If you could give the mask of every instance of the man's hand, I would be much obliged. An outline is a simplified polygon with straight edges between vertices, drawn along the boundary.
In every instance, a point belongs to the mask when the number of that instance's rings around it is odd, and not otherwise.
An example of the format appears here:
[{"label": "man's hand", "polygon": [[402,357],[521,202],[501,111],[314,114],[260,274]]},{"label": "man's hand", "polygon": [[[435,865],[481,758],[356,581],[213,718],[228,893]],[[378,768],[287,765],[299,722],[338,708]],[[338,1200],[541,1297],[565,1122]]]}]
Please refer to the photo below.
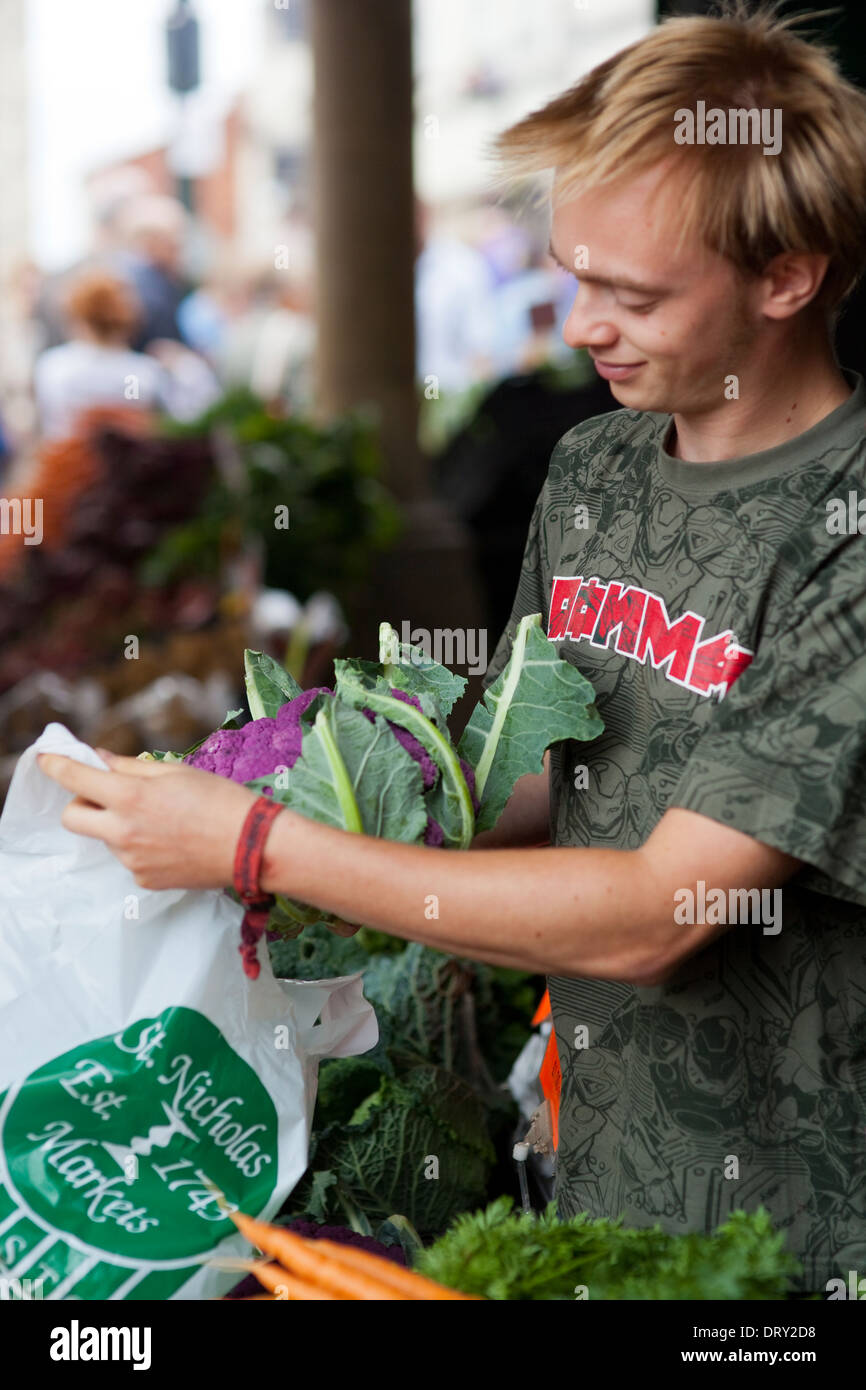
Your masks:
[{"label": "man's hand", "polygon": [[99,749],[99,756],[108,764],[109,772],[96,769],[55,753],[38,755],[39,769],[75,795],[63,812],[62,824],[72,832],[102,840],[133,874],[139,886],[149,889],[210,889],[231,886],[236,845],[245,817],[256,797],[252,791],[227,779],[184,765],[122,757]]}]

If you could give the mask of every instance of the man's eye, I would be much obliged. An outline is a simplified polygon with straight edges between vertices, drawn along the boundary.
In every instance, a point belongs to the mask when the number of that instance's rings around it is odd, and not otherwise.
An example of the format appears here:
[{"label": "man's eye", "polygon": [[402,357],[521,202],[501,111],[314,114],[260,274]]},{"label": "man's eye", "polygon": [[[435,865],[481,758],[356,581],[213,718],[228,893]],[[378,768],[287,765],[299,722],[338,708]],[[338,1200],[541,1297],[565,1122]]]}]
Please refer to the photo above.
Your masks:
[{"label": "man's eye", "polygon": [[620,306],[626,308],[629,312],[644,313],[648,312],[655,307],[657,301],[633,303],[628,303],[624,301],[620,301]]}]

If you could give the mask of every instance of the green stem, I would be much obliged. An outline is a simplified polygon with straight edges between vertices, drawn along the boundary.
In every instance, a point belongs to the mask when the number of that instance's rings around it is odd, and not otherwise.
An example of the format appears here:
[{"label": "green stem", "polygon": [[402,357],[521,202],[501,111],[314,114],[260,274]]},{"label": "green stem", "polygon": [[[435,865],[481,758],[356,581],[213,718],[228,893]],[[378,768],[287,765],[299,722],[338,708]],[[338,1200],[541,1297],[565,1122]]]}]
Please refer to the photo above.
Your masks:
[{"label": "green stem", "polygon": [[339,752],[336,741],[330,726],[328,709],[321,709],[316,718],[314,727],[318,733],[331,769],[334,788],[342,815],[345,829],[354,833],[363,833],[363,825],[360,812],[345,764]]},{"label": "green stem", "polygon": [[509,673],[502,690],[489,731],[485,740],[484,747],[475,770],[475,792],[480,803],[483,799],[483,793],[495,756],[499,740],[519,683],[524,663],[524,658],[529,628],[540,625],[541,614],[531,614],[520,620],[516,633],[509,664]]},{"label": "green stem", "polygon": [[391,719],[412,733],[436,762],[442,776],[456,792],[461,818],[460,848],[468,848],[474,835],[475,819],[472,799],[457,756],[447,737],[420,711],[412,704],[364,687],[343,677],[338,684],[338,694],[349,696],[358,708],[366,707]]},{"label": "green stem", "polygon": [[399,668],[399,663],[396,659],[399,655],[399,640],[398,635],[389,622],[381,622],[379,628],[379,660],[383,667],[383,674],[392,686],[396,683],[393,677]]}]

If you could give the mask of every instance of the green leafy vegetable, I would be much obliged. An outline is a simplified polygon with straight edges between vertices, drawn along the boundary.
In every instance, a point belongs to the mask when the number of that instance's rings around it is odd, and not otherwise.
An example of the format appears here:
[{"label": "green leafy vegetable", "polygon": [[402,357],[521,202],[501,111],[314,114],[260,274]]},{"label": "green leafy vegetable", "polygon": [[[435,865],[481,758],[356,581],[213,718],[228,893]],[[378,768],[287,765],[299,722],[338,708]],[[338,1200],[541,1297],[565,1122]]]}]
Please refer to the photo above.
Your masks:
[{"label": "green leafy vegetable", "polygon": [[337,697],[358,708],[369,708],[408,731],[423,747],[439,769],[441,790],[437,802],[437,808],[445,818],[441,822],[445,835],[445,843],[456,848],[469,848],[475,831],[475,819],[471,796],[456,753],[446,731],[442,731],[428,714],[391,694],[388,682],[383,675],[372,674],[366,664],[351,660],[336,660],[335,664]]},{"label": "green leafy vegetable", "polygon": [[383,622],[379,628],[380,656],[384,677],[389,684],[411,694],[432,696],[443,716],[447,718],[466,687],[468,679],[456,675],[427,655],[421,648],[401,643],[396,632],[390,624]]},{"label": "green leafy vegetable", "polygon": [[253,720],[265,717],[274,718],[281,707],[301,693],[301,688],[291,675],[272,658],[266,654],[248,649],[244,652],[245,685],[250,712]]},{"label": "green leafy vegetable", "polygon": [[[291,1200],[291,1211],[324,1221],[348,1219],[359,1208],[392,1216],[399,1196],[401,1214],[429,1236],[442,1231],[458,1212],[485,1199],[490,1191],[471,1175],[478,1172],[477,1142],[504,1147],[513,1133],[514,1105],[502,1085],[530,1031],[530,1020],[539,989],[523,972],[499,970],[364,929],[351,939],[338,938],[320,925],[306,930],[296,941],[274,941],[269,945],[276,975],[297,978],[327,978],[364,969],[364,993],[377,1010],[379,1044],[361,1057],[328,1059],[321,1063],[309,1171]],[[468,1183],[441,1188],[442,1174],[395,1189],[392,1169],[412,1161],[402,1147],[408,1133],[429,1145],[420,1156],[449,1154],[448,1163],[463,1162],[460,1152],[435,1147],[435,1143],[450,1145],[450,1102],[444,1112],[424,1099],[420,1115],[402,1115],[419,1107],[419,1080],[432,1076],[453,1077],[460,1083],[457,1094],[469,1108],[476,1138]],[[365,1163],[365,1189],[351,1175],[353,1162]],[[366,1166],[367,1144],[382,1147],[373,1166]],[[381,1091],[383,1077],[401,1083]],[[392,1112],[386,1122],[382,1107]]]},{"label": "green leafy vegetable", "polygon": [[396,741],[384,718],[378,717],[371,721],[357,709],[339,700],[325,697],[312,726],[304,731],[301,755],[285,778],[285,787],[278,777],[261,779],[249,785],[258,790],[271,786],[275,798],[304,816],[341,829],[389,839],[415,839],[423,835],[427,817],[424,803],[421,773],[413,759]]},{"label": "green leafy vegetable", "polygon": [[[493,826],[520,775],[541,769],[541,757],[550,743],[566,738],[592,738],[604,727],[591,704],[592,689],[543,636],[538,613],[520,623],[508,665],[471,716],[458,751],[451,742],[446,717],[467,683],[417,648],[401,643],[387,622],[380,626],[380,663],[345,658],[335,662],[335,689],[301,690],[292,676],[267,654],[249,650],[245,654],[245,680],[252,721],[238,728],[234,710],[220,727],[183,756],[205,771],[226,776],[330,827],[406,843],[467,849],[478,831]],[[289,937],[314,924],[334,922],[330,913],[279,895],[268,928]],[[245,956],[245,969],[255,978],[259,963]],[[176,761],[175,754],[151,755]]]},{"label": "green leafy vegetable", "polygon": [[[362,1101],[347,1123],[334,1123],[318,1136],[314,1152],[314,1170],[292,1196],[295,1206],[327,1221],[357,1206],[372,1223],[388,1220],[394,1212],[404,1213],[424,1238],[444,1228],[453,1213],[483,1201],[495,1154],[488,1135],[485,1105],[473,1089],[457,1075],[434,1066],[420,1065],[408,1069],[398,1078],[382,1076],[378,1088]],[[431,1156],[438,1161],[438,1177],[430,1171]]]},{"label": "green leafy vegetable", "polygon": [[672,1235],[655,1228],[634,1229],[606,1219],[593,1220],[582,1214],[565,1223],[557,1220],[553,1203],[543,1215],[512,1211],[512,1199],[504,1196],[481,1211],[460,1215],[449,1230],[417,1259],[416,1268],[423,1274],[453,1288],[499,1300],[643,1299],[648,1300],[759,1300],[784,1298],[800,1265],[784,1248],[785,1234],[774,1232],[767,1211],[736,1211],[712,1234]]},{"label": "green leafy vegetable", "polygon": [[314,980],[340,977],[354,973],[369,964],[369,955],[356,937],[340,937],[319,924],[320,913],[317,921],[295,939],[290,940],[282,938],[269,943],[269,951],[274,974],[279,978]]},{"label": "green leafy vegetable", "polygon": [[381,1224],[374,1233],[374,1238],[386,1245],[400,1245],[406,1257],[407,1265],[411,1266],[422,1247],[422,1243],[417,1232],[407,1218],[401,1215],[392,1215],[389,1219]]},{"label": "green leafy vegetable", "polygon": [[597,737],[605,728],[593,705],[594,692],[589,682],[557,654],[555,646],[543,635],[540,613],[523,618],[518,626],[508,664],[474,709],[459,745],[459,752],[475,769],[475,791],[481,805],[476,820],[476,831],[492,829],[506,805],[517,779],[528,772],[542,772],[544,751],[552,744],[568,738],[586,740]]}]

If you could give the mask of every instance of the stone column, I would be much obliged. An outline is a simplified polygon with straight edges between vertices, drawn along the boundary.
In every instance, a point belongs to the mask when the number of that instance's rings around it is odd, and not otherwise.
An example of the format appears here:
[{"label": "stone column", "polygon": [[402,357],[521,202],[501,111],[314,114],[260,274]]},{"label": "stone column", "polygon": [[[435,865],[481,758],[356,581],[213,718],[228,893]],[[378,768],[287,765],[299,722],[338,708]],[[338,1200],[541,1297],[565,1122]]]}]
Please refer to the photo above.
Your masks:
[{"label": "stone column", "polygon": [[415,237],[412,168],[412,69],[410,0],[315,0],[311,12],[314,65],[314,192],[317,268],[317,411],[324,419],[361,405],[374,405],[380,415],[387,484],[402,504],[407,529],[399,546],[379,566],[362,616],[357,617],[352,649],[367,650],[379,619],[425,627],[477,626],[479,609],[466,533],[432,498],[426,462],[418,447],[415,381],[414,283]]}]

